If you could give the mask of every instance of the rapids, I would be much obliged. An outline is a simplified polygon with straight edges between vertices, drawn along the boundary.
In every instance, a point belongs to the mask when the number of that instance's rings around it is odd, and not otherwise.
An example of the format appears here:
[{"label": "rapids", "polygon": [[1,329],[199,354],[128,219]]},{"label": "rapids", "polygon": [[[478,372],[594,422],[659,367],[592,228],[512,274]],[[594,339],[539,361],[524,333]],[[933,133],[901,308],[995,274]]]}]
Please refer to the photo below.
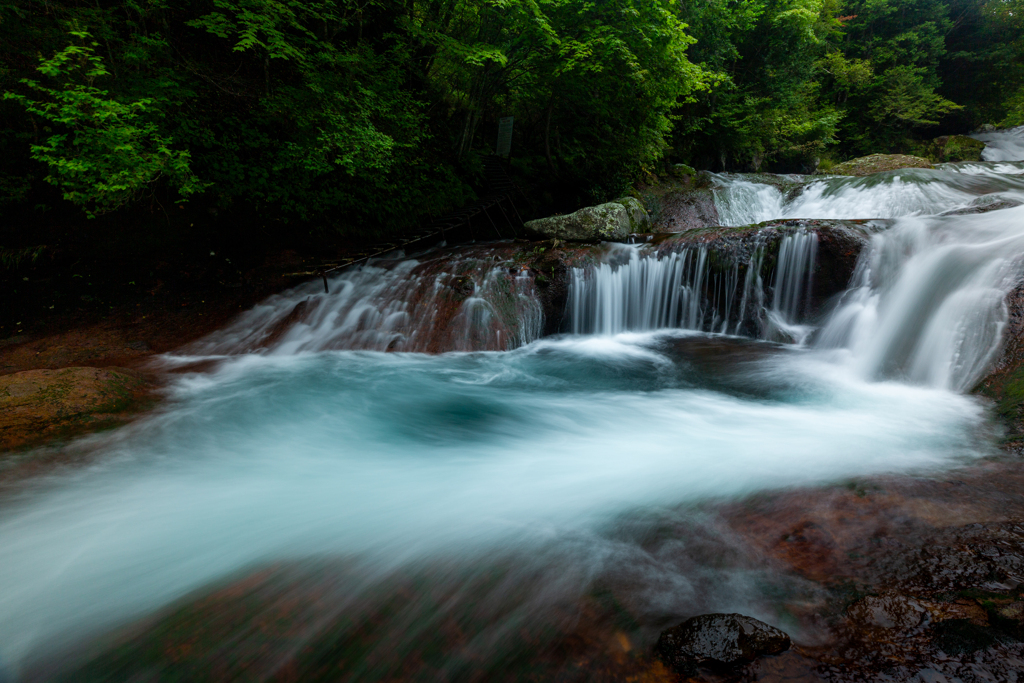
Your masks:
[{"label": "rapids", "polygon": [[[1021,279],[1024,245],[1024,200],[1024,164],[998,160],[853,178],[823,178],[784,192],[753,177],[719,176],[715,199],[724,222],[738,225],[780,217],[892,219],[875,224],[849,289],[815,319],[806,313],[818,243],[812,231],[792,231],[773,254],[755,250],[750,259],[775,259],[769,283],[755,274],[701,290],[709,254],[693,247],[665,255],[646,245],[609,245],[598,262],[571,271],[567,334],[542,339],[543,315],[535,284],[483,250],[450,265],[420,258],[370,264],[334,277],[328,296],[316,282],[272,298],[214,336],[160,360],[165,369],[176,369],[162,406],[125,428],[80,439],[66,447],[78,464],[21,483],[0,498],[0,678],[73,645],[156,610],[205,586],[274,563],[324,557],[349,558],[378,576],[438,560],[467,566],[505,552],[522,562],[547,562],[553,547],[567,567],[556,590],[534,594],[531,608],[587,591],[597,574],[646,560],[660,569],[632,574],[652,619],[684,615],[695,609],[745,611],[775,622],[768,581],[725,565],[714,570],[729,590],[702,590],[694,569],[648,557],[640,538],[613,531],[643,515],[696,515],[700,505],[772,489],[810,485],[875,473],[935,471],[994,452],[987,408],[967,393],[997,355],[1007,314],[1003,298]],[[758,340],[737,336],[741,326],[698,293],[731,289],[766,321]],[[989,140],[990,149],[1006,154],[1019,130]],[[444,315],[443,349],[423,342]],[[976,215],[960,212],[994,202],[1007,207]],[[355,581],[344,590],[355,595],[366,587]]]}]

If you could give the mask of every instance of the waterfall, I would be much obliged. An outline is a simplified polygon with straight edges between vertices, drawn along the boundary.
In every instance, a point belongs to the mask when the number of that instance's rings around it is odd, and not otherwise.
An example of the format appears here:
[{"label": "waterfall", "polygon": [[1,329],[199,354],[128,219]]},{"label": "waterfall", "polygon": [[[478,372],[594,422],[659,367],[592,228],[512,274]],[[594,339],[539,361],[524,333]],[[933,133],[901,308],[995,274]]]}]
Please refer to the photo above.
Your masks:
[{"label": "waterfall", "polygon": [[774,281],[772,306],[767,315],[766,337],[781,341],[788,340],[803,343],[814,329],[810,326],[800,324],[811,297],[814,266],[817,254],[818,238],[817,233],[800,230],[785,237],[780,245]]},{"label": "waterfall", "polygon": [[852,366],[869,379],[891,378],[956,391],[968,391],[983,376],[1000,347],[1007,316],[1005,296],[1020,280],[1024,255],[1024,206],[976,216],[957,216],[901,219],[892,228],[873,237],[870,247],[862,253],[851,287],[820,333],[817,347],[847,349]]},{"label": "waterfall", "polygon": [[471,248],[466,255],[443,255],[423,262],[414,259],[367,264],[332,278],[328,295],[316,281],[270,298],[246,313],[224,330],[191,346],[188,350],[193,355],[228,355],[258,351],[285,354],[341,349],[416,352],[510,350],[540,338],[544,315],[530,274],[510,267],[502,255]]},{"label": "waterfall", "polygon": [[1010,161],[1018,161],[1024,159],[1024,125],[1011,129],[994,131],[987,133],[981,133],[970,136],[986,143],[986,147],[982,152],[982,159],[989,162]]},{"label": "waterfall", "polygon": [[[714,202],[723,225],[739,226],[786,218],[817,219],[875,219],[937,214],[948,211],[967,208],[1002,198],[1017,202],[1024,200],[1024,164],[1005,162],[997,165],[973,163],[941,165],[934,169],[904,169],[861,177],[827,176],[819,179],[777,176],[775,185],[757,181],[758,177],[727,174],[715,175]],[[1024,157],[1024,133],[1015,139],[1022,145],[1019,158]],[[776,185],[790,188],[785,194]]]},{"label": "waterfall", "polygon": [[[611,260],[589,268],[572,269],[568,306],[572,333],[577,334],[615,334],[628,331],[646,331],[675,328],[718,333],[748,334],[783,341],[802,341],[810,328],[799,326],[811,295],[812,276],[817,250],[817,234],[799,229],[781,236],[773,277],[771,308],[766,308],[762,273],[767,244],[756,244],[747,259],[732,257],[704,245],[686,246],[679,251],[664,253],[653,252],[642,246],[625,247],[612,253]],[[625,252],[625,262],[615,262]]]}]

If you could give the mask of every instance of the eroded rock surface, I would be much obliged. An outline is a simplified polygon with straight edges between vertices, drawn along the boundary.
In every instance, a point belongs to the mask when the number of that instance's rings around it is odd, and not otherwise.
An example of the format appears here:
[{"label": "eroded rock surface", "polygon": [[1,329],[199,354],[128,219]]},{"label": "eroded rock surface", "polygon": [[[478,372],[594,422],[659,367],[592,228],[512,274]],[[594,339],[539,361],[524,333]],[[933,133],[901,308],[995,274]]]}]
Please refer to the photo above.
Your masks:
[{"label": "eroded rock surface", "polygon": [[71,367],[59,370],[31,370],[0,376],[0,451],[32,443],[63,432],[72,433],[120,421],[127,410],[145,394],[147,383],[137,372],[122,368]]}]

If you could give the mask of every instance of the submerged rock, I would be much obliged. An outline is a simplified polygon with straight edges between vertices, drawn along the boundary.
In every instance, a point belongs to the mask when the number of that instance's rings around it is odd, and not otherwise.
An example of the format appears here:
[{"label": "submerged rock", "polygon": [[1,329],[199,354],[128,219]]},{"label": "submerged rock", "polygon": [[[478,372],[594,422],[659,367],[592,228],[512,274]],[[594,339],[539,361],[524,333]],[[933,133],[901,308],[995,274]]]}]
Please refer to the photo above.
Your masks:
[{"label": "submerged rock", "polygon": [[761,621],[739,614],[707,614],[694,617],[661,633],[655,647],[658,656],[673,669],[683,672],[687,671],[696,664],[708,663],[729,665],[745,663],[764,655],[775,655],[787,650],[791,645],[790,637],[782,631]]},{"label": "submerged rock", "polygon": [[[525,223],[527,231],[546,238],[573,241],[625,241],[631,233],[637,211],[643,211],[642,206],[627,205],[621,200],[589,207],[585,207],[573,213],[533,220]],[[638,205],[639,201],[633,200]]]},{"label": "submerged rock", "polygon": [[834,175],[864,176],[879,172],[890,171],[906,168],[932,168],[932,163],[926,158],[915,156],[896,154],[888,155],[876,154],[850,160],[832,167],[827,173]]},{"label": "submerged rock", "polygon": [[31,370],[0,376],[0,449],[9,449],[34,442],[47,435],[62,431],[73,432],[118,422],[120,415],[145,393],[146,383],[138,373],[122,368],[73,367],[60,370]]}]

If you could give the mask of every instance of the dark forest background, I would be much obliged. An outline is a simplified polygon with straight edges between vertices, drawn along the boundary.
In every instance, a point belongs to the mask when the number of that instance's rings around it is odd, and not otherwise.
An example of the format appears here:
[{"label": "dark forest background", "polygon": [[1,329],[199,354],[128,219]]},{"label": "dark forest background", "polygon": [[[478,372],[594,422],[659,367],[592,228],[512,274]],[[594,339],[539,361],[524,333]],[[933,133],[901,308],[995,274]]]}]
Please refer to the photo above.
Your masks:
[{"label": "dark forest background", "polygon": [[202,251],[222,243],[311,243],[321,240],[373,241],[418,225],[473,200],[485,190],[483,157],[494,152],[499,117],[516,117],[509,172],[523,192],[524,218],[619,196],[638,180],[677,162],[711,170],[805,172],[866,153],[910,152],[935,135],[968,132],[984,124],[1024,125],[1024,0],[193,0],[2,0],[0,18],[0,272],[40,262],[71,263],[79,253],[106,252],[128,260],[168,250]]}]

